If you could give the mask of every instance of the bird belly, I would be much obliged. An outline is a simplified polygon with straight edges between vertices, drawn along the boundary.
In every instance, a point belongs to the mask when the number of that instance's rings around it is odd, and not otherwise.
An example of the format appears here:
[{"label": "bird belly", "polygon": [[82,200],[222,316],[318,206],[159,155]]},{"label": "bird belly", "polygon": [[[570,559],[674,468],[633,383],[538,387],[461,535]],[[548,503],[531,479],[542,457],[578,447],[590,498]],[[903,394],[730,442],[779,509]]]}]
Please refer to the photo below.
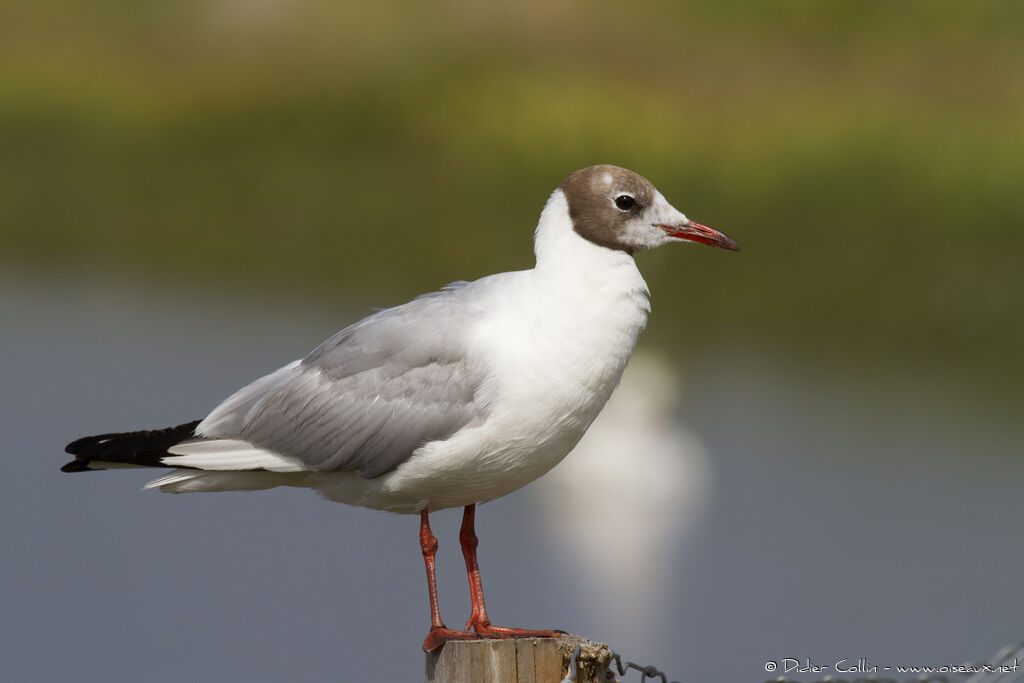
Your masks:
[{"label": "bird belly", "polygon": [[[498,367],[505,369],[493,380],[493,397],[487,419],[466,427],[448,439],[425,444],[407,461],[386,477],[385,490],[421,501],[432,510],[487,501],[506,495],[545,474],[573,449],[602,408],[617,385],[644,320],[638,315],[636,324],[615,327],[596,339],[592,329],[587,339],[574,339],[555,333],[508,350]],[[531,352],[517,357],[517,349],[528,348]],[[550,347],[538,353],[546,343]]]},{"label": "bird belly", "polygon": [[412,458],[386,477],[382,491],[386,497],[417,501],[418,509],[426,508],[434,510],[492,500],[517,490],[549,471],[571,451],[586,430],[582,427],[572,430],[562,429],[543,437],[543,429],[531,429],[529,424],[520,424],[515,431],[493,430],[483,427],[465,430],[448,441],[425,444]]}]

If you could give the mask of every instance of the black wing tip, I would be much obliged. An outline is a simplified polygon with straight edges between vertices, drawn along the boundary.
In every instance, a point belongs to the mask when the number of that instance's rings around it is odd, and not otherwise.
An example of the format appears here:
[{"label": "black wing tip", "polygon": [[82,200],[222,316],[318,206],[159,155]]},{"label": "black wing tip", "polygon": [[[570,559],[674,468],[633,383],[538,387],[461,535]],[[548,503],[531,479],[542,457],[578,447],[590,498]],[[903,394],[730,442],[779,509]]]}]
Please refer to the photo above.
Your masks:
[{"label": "black wing tip", "polygon": [[115,435],[111,434],[100,435],[84,437],[74,440],[65,446],[65,452],[74,455],[80,455],[87,449],[97,444],[101,441]]},{"label": "black wing tip", "polygon": [[67,444],[64,451],[77,457],[60,468],[62,472],[91,471],[95,468],[89,466],[92,461],[102,461],[117,462],[147,466],[161,466],[160,459],[174,443],[193,437],[200,419],[166,429],[104,434],[79,438]]},{"label": "black wing tip", "polygon": [[63,472],[71,472],[94,471],[89,465],[91,461],[86,459],[76,459],[67,463],[59,469]]}]

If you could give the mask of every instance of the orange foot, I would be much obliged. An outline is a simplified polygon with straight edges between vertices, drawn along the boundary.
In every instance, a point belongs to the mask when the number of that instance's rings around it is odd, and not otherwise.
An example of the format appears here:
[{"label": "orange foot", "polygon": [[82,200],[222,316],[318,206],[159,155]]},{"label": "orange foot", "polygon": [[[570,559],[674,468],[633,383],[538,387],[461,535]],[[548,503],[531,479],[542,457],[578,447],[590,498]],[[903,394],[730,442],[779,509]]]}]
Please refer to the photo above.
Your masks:
[{"label": "orange foot", "polygon": [[484,638],[484,636],[468,631],[460,631],[444,627],[432,627],[429,632],[423,643],[423,650],[428,653],[440,647],[446,642],[453,640],[479,640]]},{"label": "orange foot", "polygon": [[489,638],[556,638],[566,634],[564,631],[556,630],[534,630],[495,626],[491,625],[489,621],[477,621],[471,618],[466,627],[468,633],[470,628],[481,636]]}]

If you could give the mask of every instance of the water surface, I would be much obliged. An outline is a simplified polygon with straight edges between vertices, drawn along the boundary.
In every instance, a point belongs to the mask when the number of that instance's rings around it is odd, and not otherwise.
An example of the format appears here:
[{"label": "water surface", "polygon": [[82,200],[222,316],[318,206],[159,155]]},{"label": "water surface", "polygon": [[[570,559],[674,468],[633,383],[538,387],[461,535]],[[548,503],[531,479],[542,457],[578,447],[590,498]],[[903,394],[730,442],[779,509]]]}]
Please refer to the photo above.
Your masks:
[{"label": "water surface", "polygon": [[[941,369],[910,375],[889,369],[817,366],[739,346],[677,367],[681,394],[666,429],[686,433],[706,457],[708,471],[674,470],[674,477],[700,476],[700,487],[665,487],[649,499],[604,485],[590,504],[621,509],[641,524],[663,514],[686,514],[686,525],[667,524],[666,554],[641,557],[629,536],[609,535],[604,563],[629,566],[628,579],[610,580],[598,561],[566,543],[543,500],[560,489],[536,485],[480,508],[481,560],[490,611],[497,624],[561,628],[608,641],[628,659],[653,663],[681,681],[766,680],[765,661],[791,657],[823,663],[862,656],[883,664],[938,664],[981,659],[1024,634],[1024,549],[1021,538],[1024,431],[1008,406],[986,401],[985,389],[946,391]],[[133,471],[70,475],[59,473],[65,443],[78,436],[110,430],[163,427],[199,417],[238,386],[305,353],[359,313],[178,288],[159,291],[124,282],[47,283],[24,273],[7,276],[0,291],[4,454],[1,660],[9,680],[418,680],[423,665],[419,647],[428,622],[416,519],[328,503],[303,490],[173,496],[139,490],[151,475]],[[442,612],[456,626],[469,612],[457,541],[458,511],[436,514]],[[635,455],[623,448],[621,477],[636,479]]]}]

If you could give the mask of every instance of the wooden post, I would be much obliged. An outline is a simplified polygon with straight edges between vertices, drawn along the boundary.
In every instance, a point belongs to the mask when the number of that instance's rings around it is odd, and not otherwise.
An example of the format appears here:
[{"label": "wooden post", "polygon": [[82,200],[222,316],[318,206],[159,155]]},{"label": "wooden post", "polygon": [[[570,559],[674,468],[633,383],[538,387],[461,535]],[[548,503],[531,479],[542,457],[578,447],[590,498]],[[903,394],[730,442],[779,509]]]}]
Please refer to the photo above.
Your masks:
[{"label": "wooden post", "polygon": [[568,634],[558,638],[485,639],[470,641],[450,641],[437,650],[426,655],[425,683],[557,683],[569,675],[572,658],[578,645],[577,669],[574,683],[610,683],[616,680],[609,668],[611,661],[611,651],[605,644],[592,642],[581,637]]}]

